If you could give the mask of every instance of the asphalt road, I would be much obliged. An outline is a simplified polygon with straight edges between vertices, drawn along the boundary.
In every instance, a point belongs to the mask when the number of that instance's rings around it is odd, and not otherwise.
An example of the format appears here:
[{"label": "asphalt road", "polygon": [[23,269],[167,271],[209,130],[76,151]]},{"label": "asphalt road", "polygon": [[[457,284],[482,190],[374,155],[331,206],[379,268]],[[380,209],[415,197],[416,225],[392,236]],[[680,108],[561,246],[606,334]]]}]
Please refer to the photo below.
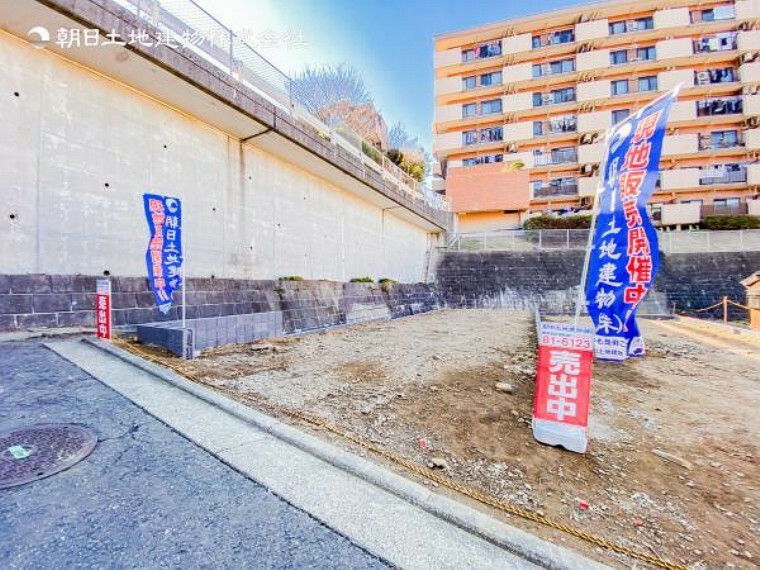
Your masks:
[{"label": "asphalt road", "polygon": [[0,430],[43,423],[77,423],[96,433],[99,443],[89,458],[66,471],[32,483],[0,491],[0,568],[298,568],[381,568],[385,564],[309,516],[233,470],[40,344],[27,342],[0,344]]}]

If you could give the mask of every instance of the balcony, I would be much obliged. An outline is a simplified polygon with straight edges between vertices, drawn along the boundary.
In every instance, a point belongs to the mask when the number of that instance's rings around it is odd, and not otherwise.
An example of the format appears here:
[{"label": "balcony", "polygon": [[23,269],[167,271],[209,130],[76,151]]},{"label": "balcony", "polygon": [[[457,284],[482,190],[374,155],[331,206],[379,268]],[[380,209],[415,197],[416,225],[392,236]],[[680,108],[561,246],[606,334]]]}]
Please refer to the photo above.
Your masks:
[{"label": "balcony", "polygon": [[528,63],[521,63],[516,65],[506,66],[503,69],[503,77],[507,77],[510,83],[515,83],[523,81],[528,81],[533,79],[533,75],[532,64]]},{"label": "balcony", "polygon": [[458,120],[463,118],[463,111],[461,105],[440,105],[435,107],[435,122],[440,123]]},{"label": "balcony", "polygon": [[698,202],[684,202],[686,203],[666,204],[662,204],[660,215],[660,224],[664,226],[679,225],[685,225],[698,224],[701,220],[701,204]]},{"label": "balcony", "polygon": [[601,143],[595,143],[597,144],[580,145],[578,148],[578,156],[581,164],[595,164],[600,163],[603,158],[605,144]]},{"label": "balcony", "polygon": [[607,68],[610,64],[610,49],[601,49],[599,50],[594,50],[578,53],[576,56],[576,67],[579,72],[597,69]]},{"label": "balcony", "polygon": [[682,69],[680,70],[673,70],[661,72],[658,75],[658,82],[659,90],[664,92],[672,90],[673,88],[682,83],[688,88],[694,85],[695,77],[695,72],[690,69]]},{"label": "balcony", "polygon": [[742,52],[756,51],[760,49],[760,30],[756,30],[739,31],[737,41],[738,49]]},{"label": "balcony", "polygon": [[748,214],[748,204],[737,200],[731,203],[725,201],[701,206],[701,214],[702,218],[709,216],[730,215],[744,215]]},{"label": "balcony", "polygon": [[693,41],[693,53],[708,53],[724,51],[736,50],[738,46],[737,32],[727,32],[697,39]]},{"label": "balcony", "polygon": [[534,101],[533,94],[528,92],[522,92],[503,96],[503,107],[505,113],[510,113],[524,111],[532,109],[534,105]]},{"label": "balcony", "polygon": [[713,98],[702,100],[696,102],[697,117],[738,114],[743,113],[743,102],[740,96],[735,97]]},{"label": "balcony", "polygon": [[462,56],[462,52],[460,48],[454,48],[446,50],[434,52],[434,67],[437,68],[455,65],[461,62]]},{"label": "balcony", "polygon": [[748,117],[755,116],[760,116],[760,94],[755,94],[753,95],[747,95],[743,96],[743,111],[744,115]]},{"label": "balcony", "polygon": [[583,177],[578,179],[579,185],[579,193],[578,191],[580,197],[593,197],[596,193],[599,186],[600,179],[597,175],[592,177]]},{"label": "balcony", "polygon": [[582,133],[595,132],[604,131],[612,126],[611,115],[610,111],[597,111],[595,112],[578,114],[578,131]]},{"label": "balcony", "polygon": [[732,20],[736,18],[736,12],[733,5],[725,5],[707,9],[691,11],[690,18],[692,24],[700,24],[726,20]]},{"label": "balcony", "polygon": [[[575,72],[576,68],[575,58],[565,58],[540,64],[534,64],[532,67],[532,77],[536,78],[566,75]],[[515,81],[517,80],[510,76],[511,81]]]},{"label": "balcony", "polygon": [[570,29],[568,30],[564,30],[538,35],[534,35],[532,38],[532,48],[537,49],[549,46],[558,45],[575,42],[575,35],[574,30]]},{"label": "balcony", "polygon": [[606,19],[595,20],[579,23],[575,25],[575,35],[576,41],[581,42],[597,39],[606,38],[609,34],[609,30],[610,26],[608,20]]},{"label": "balcony", "polygon": [[458,149],[462,147],[462,133],[458,132],[450,132],[437,135],[437,136],[433,144],[433,151],[436,155],[441,156],[448,152]]},{"label": "balcony", "polygon": [[671,28],[682,27],[690,25],[691,21],[690,13],[688,7],[681,7],[683,8],[678,8],[658,10],[653,14],[654,28],[657,30]]},{"label": "balcony", "polygon": [[694,42],[688,38],[679,38],[675,39],[671,39],[658,41],[656,44],[656,52],[658,61],[666,60],[670,59],[691,57],[695,52]]},{"label": "balcony", "polygon": [[694,84],[698,86],[731,83],[735,83],[739,77],[736,69],[732,67],[726,67],[724,68],[719,68],[696,71],[694,73]]},{"label": "balcony", "polygon": [[717,151],[731,149],[736,149],[744,147],[744,137],[736,131],[728,131],[722,134],[718,133],[710,134],[698,134],[698,151]]},{"label": "balcony", "polygon": [[699,183],[701,186],[710,185],[733,184],[747,183],[747,171],[745,165],[728,165],[724,166],[703,168],[699,170]]},{"label": "balcony", "polygon": [[503,141],[503,132],[502,127],[488,127],[478,130],[465,131],[461,133],[463,146],[470,146],[486,144]]},{"label": "balcony", "polygon": [[577,84],[577,97],[579,102],[594,101],[594,100],[607,99],[610,97],[611,84],[611,80],[599,80]]},{"label": "balcony", "polygon": [[744,132],[743,134],[745,145],[748,150],[756,150],[760,149],[760,129],[751,129]]},{"label": "balcony", "polygon": [[760,185],[760,163],[755,163],[747,165],[747,174],[748,184],[755,186]]},{"label": "balcony", "polygon": [[739,69],[739,77],[742,83],[756,83],[760,82],[760,61],[746,63],[741,65]]},{"label": "balcony", "polygon": [[462,81],[461,77],[456,76],[454,77],[449,77],[437,79],[435,82],[435,86],[434,91],[436,96],[462,92]]},{"label": "balcony", "polygon": [[670,135],[666,135],[663,140],[662,155],[665,156],[670,156],[692,154],[698,152],[698,138],[697,134],[690,134]]},{"label": "balcony", "polygon": [[618,36],[624,34],[628,34],[653,29],[654,27],[654,23],[653,18],[649,17],[625,20],[621,20],[609,23],[609,34],[613,36]]},{"label": "balcony", "polygon": [[[532,133],[535,136],[545,136],[558,135],[577,132],[578,126],[577,118],[574,114],[561,117],[556,117],[547,121],[534,121]],[[510,140],[507,136],[507,140]]]},{"label": "balcony", "polygon": [[526,121],[521,122],[511,123],[504,124],[503,131],[504,139],[512,142],[528,140],[532,139],[534,136],[533,123]]},{"label": "balcony", "polygon": [[562,104],[567,103],[571,103],[576,101],[576,92],[574,87],[552,91],[548,93],[532,93],[532,106],[537,107]]},{"label": "balcony", "polygon": [[682,169],[660,170],[661,187],[663,191],[668,191],[697,188],[700,186],[700,170],[697,168],[686,168]]},{"label": "balcony", "polygon": [[760,18],[760,6],[755,0],[736,0],[734,4],[737,19],[749,20],[750,19],[756,19]]},{"label": "balcony", "polygon": [[461,61],[464,63],[497,57],[502,55],[501,42],[499,39],[481,44],[474,48],[461,50]]},{"label": "balcony", "polygon": [[543,166],[578,163],[578,154],[576,148],[568,148],[566,149],[557,149],[553,150],[549,153],[543,154],[538,154],[534,153],[533,162],[535,167]]},{"label": "balcony", "polygon": [[564,182],[557,182],[553,181],[547,185],[540,185],[536,184],[532,185],[533,195],[534,199],[545,198],[571,196],[578,196],[578,188],[577,181],[572,178],[572,181]]},{"label": "balcony", "polygon": [[676,101],[673,105],[669,119],[669,123],[674,123],[694,121],[697,116],[697,107],[695,101]]},{"label": "balcony", "polygon": [[503,47],[504,54],[513,54],[530,51],[532,48],[532,34],[528,33],[506,37],[502,39]]},{"label": "balcony", "polygon": [[[647,47],[616,50],[610,52],[609,66],[618,66],[633,63],[638,63],[656,60],[656,56],[657,52],[656,47],[652,46]],[[675,40],[665,40],[668,41],[677,41]]]}]

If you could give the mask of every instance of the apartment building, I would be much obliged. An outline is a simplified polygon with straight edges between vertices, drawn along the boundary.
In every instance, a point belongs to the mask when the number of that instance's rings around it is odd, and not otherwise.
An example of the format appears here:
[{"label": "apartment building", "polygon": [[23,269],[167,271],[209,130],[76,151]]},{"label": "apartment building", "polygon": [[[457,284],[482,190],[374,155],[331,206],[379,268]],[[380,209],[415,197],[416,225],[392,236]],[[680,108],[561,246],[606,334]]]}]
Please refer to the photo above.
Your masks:
[{"label": "apartment building", "polygon": [[438,36],[435,40],[435,98],[434,153],[439,167],[433,188],[445,192],[458,216],[460,231],[481,231],[518,227],[528,217],[546,212],[588,211],[596,191],[606,129],[677,84],[685,84],[669,120],[662,156],[660,177],[651,205],[652,218],[662,226],[675,227],[698,223],[704,216],[719,213],[760,215],[760,0],[711,1],[659,0],[615,0],[509,20]]}]

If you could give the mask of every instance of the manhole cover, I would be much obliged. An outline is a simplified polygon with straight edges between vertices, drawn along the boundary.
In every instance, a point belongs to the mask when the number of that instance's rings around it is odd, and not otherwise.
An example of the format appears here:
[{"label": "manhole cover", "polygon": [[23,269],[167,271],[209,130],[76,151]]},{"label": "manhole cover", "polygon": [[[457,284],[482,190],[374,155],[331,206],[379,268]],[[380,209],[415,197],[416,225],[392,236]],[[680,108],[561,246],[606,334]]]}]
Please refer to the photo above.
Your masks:
[{"label": "manhole cover", "polygon": [[96,445],[97,440],[90,432],[79,426],[63,424],[51,424],[21,428],[0,432],[0,489],[16,486],[44,478],[62,471],[74,465],[89,455]]}]

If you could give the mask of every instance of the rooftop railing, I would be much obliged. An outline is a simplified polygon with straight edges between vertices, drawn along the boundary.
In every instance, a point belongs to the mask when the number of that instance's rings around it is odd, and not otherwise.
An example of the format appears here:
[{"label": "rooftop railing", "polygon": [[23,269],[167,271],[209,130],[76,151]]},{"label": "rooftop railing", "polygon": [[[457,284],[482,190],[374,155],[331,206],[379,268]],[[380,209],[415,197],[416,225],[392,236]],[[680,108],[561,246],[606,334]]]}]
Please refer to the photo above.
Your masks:
[{"label": "rooftop railing", "polygon": [[315,94],[304,91],[296,82],[261,55],[231,29],[225,26],[192,0],[114,0],[119,4],[166,35],[173,43],[166,44],[177,49],[188,49],[271,103],[313,129],[336,147],[343,148],[358,158],[366,168],[374,170],[414,200],[426,203],[433,208],[446,209],[445,201],[439,195],[427,191],[419,182],[388,159],[368,141],[346,127],[331,127],[315,116],[313,111],[320,107]]}]

